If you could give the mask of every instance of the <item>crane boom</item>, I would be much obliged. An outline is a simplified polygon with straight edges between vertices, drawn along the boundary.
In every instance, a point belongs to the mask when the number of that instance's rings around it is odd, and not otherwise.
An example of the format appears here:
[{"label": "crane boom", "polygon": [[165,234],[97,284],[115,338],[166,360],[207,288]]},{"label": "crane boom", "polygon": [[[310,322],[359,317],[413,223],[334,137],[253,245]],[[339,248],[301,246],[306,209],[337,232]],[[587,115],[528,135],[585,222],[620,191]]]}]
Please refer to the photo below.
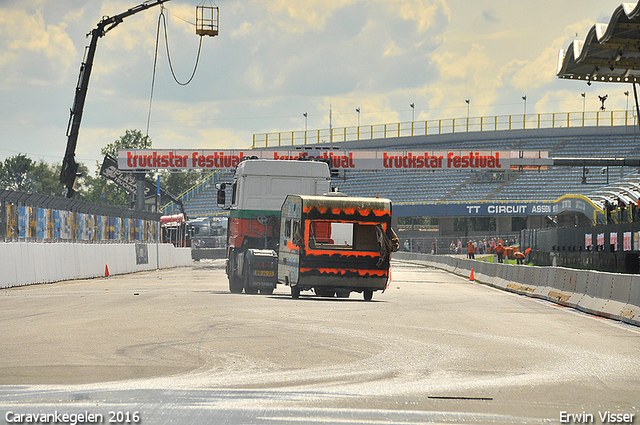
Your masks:
[{"label": "crane boom", "polygon": [[70,111],[70,117],[67,129],[67,145],[61,169],[60,181],[66,185],[66,190],[65,197],[72,198],[74,194],[73,188],[77,175],[78,165],[75,160],[75,153],[81,120],[94,58],[98,40],[101,37],[121,23],[127,17],[152,7],[171,0],[149,0],[130,9],[120,14],[109,17],[104,17],[97,25],[87,36],[91,36],[90,44],[85,48],[85,56],[81,65],[73,105]]}]

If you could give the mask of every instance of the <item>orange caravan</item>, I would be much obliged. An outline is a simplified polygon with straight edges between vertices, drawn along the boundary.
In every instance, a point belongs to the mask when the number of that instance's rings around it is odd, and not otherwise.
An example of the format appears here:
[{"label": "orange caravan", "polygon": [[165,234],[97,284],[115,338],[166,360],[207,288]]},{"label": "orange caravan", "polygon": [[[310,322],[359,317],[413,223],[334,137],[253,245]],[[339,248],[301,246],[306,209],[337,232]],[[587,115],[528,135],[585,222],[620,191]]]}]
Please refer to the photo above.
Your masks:
[{"label": "orange caravan", "polygon": [[367,301],[371,300],[374,292],[379,290],[384,291],[388,285],[390,258],[390,253],[397,250],[399,245],[397,237],[391,228],[391,201],[387,199],[348,197],[342,194],[330,194],[325,196],[288,195],[281,209],[280,238],[278,260],[278,282],[290,286],[292,298],[298,298],[302,290],[313,290],[316,295],[330,297],[348,297],[351,292],[361,292]]}]

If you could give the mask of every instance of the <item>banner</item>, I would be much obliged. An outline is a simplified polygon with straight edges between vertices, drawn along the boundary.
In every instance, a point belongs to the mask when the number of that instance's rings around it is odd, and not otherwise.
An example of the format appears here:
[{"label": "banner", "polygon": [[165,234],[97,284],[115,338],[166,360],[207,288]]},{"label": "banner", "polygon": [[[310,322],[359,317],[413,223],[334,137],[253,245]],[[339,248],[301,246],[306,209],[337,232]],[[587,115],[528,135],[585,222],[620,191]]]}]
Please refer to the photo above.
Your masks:
[{"label": "banner", "polygon": [[517,168],[527,161],[534,163],[536,159],[547,158],[548,152],[530,151],[471,151],[449,150],[435,151],[413,150],[374,150],[302,149],[280,150],[186,150],[164,149],[127,149],[118,151],[117,169],[122,170],[138,170],[142,171],[161,169],[181,170],[186,169],[221,169],[232,170],[245,158],[281,160],[320,160],[329,162],[332,169],[377,170],[507,170],[513,167]]},{"label": "banner", "polygon": [[585,248],[590,251],[593,244],[592,243],[592,234],[585,234]]},{"label": "banner", "polygon": [[630,247],[632,246],[631,241],[631,232],[624,232],[623,235],[623,250],[626,251],[631,251],[632,248]]},{"label": "banner", "polygon": [[100,172],[101,175],[113,181],[129,193],[134,195],[136,192],[136,176],[132,173],[124,173],[119,169],[118,164],[110,155],[105,155]]}]

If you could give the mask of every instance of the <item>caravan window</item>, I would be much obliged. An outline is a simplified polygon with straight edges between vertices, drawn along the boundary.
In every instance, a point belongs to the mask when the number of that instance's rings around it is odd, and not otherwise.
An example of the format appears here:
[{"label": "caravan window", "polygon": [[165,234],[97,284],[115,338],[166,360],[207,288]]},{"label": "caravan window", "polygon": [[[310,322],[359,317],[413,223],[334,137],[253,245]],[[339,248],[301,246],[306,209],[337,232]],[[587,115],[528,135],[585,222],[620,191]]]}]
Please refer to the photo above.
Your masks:
[{"label": "caravan window", "polygon": [[285,239],[289,240],[292,239],[291,234],[291,224],[292,220],[291,219],[287,219],[285,220],[284,231],[284,235]]},{"label": "caravan window", "polygon": [[340,249],[362,251],[378,251],[379,247],[376,236],[375,225],[352,223],[336,222],[317,220],[309,221],[309,244],[311,248],[320,249]]}]

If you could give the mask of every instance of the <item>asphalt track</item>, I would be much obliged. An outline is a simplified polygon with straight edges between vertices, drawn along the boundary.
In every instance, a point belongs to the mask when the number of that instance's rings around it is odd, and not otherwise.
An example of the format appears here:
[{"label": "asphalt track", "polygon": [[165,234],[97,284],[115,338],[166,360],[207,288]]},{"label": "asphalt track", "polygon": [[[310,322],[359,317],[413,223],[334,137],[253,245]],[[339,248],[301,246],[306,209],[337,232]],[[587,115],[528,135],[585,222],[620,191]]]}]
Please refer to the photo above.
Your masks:
[{"label": "asphalt track", "polygon": [[376,292],[371,303],[354,293],[349,299],[308,297],[303,292],[299,300],[292,300],[287,287],[278,287],[273,296],[229,294],[221,260],[202,262],[191,267],[0,290],[0,423],[25,423],[39,414],[47,414],[58,423],[72,423],[85,413],[85,423],[199,424],[414,424],[419,423],[514,424],[562,423],[572,415],[581,415],[589,423],[614,423],[599,415],[622,414],[640,424],[640,328],[586,315],[567,308],[491,288],[445,272],[394,261],[390,288],[383,294]]}]

